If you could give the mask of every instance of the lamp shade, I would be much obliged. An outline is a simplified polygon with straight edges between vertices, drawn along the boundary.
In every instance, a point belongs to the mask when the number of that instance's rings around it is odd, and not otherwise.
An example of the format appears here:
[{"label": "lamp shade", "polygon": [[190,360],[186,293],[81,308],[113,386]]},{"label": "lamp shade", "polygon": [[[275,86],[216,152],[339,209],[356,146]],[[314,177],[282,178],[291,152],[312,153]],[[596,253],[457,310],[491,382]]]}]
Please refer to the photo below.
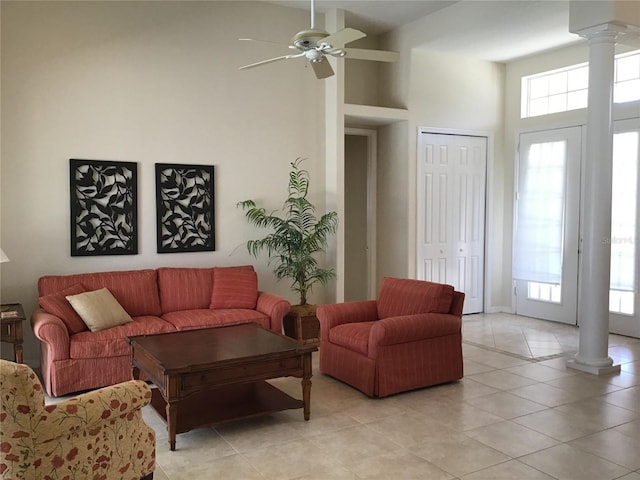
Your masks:
[{"label": "lamp shade", "polygon": [[2,263],[9,262],[10,260],[2,249],[0,247],[0,263]]}]

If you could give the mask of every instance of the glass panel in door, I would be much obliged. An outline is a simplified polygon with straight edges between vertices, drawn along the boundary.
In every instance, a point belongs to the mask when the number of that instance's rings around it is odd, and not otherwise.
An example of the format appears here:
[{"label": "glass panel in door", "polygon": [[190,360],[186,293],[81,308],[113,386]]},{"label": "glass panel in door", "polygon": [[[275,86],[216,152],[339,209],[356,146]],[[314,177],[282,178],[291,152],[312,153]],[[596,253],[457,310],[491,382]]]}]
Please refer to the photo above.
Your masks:
[{"label": "glass panel in door", "polygon": [[640,304],[638,292],[639,261],[638,242],[640,227],[640,213],[638,189],[639,179],[640,133],[640,119],[616,122],[613,143],[612,215],[611,258],[610,308],[610,332],[619,334],[640,337]]},{"label": "glass panel in door", "polygon": [[516,301],[516,313],[529,316],[572,324],[576,324],[578,263],[577,253],[579,222],[581,131],[580,127],[569,128],[522,134],[520,138],[516,202],[513,267]]}]

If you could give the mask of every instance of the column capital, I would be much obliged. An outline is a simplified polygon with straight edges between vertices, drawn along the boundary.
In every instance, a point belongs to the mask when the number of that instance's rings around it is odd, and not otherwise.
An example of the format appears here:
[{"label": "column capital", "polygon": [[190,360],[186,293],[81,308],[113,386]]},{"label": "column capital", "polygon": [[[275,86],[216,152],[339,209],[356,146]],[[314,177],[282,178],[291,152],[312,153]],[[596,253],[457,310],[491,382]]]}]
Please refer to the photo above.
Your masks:
[{"label": "column capital", "polygon": [[593,26],[573,32],[578,35],[591,41],[594,40],[610,41],[615,42],[618,36],[629,32],[629,28],[628,26],[612,23],[607,23]]}]

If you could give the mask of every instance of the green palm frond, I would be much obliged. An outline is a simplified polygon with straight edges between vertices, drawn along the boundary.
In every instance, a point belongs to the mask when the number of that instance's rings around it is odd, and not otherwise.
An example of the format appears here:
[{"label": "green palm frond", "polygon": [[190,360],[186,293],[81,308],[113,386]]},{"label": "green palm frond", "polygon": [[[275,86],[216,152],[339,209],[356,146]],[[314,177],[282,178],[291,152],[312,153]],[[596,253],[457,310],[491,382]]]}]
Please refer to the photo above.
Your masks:
[{"label": "green palm frond", "polygon": [[307,295],[315,283],[326,285],[335,275],[334,269],[322,269],[313,255],[323,252],[328,244],[328,237],[337,231],[338,221],[337,212],[328,212],[317,219],[314,205],[306,198],[309,187],[309,173],[299,167],[303,159],[299,158],[291,164],[292,169],[289,175],[288,196],[284,203],[285,216],[281,217],[274,212],[268,214],[264,208],[259,208],[253,200],[246,200],[238,203],[238,207],[242,208],[247,219],[258,228],[269,228],[272,232],[263,238],[246,242],[248,251],[255,258],[265,250],[270,261],[276,264],[274,274],[278,280],[288,278],[292,280],[291,289],[300,295],[300,304],[306,304]]}]

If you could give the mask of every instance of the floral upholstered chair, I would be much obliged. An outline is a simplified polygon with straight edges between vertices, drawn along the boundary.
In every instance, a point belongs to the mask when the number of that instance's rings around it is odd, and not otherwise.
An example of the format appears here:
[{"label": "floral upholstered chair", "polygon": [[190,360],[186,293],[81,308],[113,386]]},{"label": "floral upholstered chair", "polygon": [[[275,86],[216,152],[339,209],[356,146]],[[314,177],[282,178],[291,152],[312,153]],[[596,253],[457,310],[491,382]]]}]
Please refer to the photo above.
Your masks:
[{"label": "floral upholstered chair", "polygon": [[142,381],[130,381],[80,395],[57,404],[45,405],[43,389],[35,373],[26,365],[0,360],[0,478],[8,480],[49,480],[58,479],[125,480],[152,479],[155,466],[155,432],[142,420],[142,408],[149,403],[151,396],[150,388]]}]

